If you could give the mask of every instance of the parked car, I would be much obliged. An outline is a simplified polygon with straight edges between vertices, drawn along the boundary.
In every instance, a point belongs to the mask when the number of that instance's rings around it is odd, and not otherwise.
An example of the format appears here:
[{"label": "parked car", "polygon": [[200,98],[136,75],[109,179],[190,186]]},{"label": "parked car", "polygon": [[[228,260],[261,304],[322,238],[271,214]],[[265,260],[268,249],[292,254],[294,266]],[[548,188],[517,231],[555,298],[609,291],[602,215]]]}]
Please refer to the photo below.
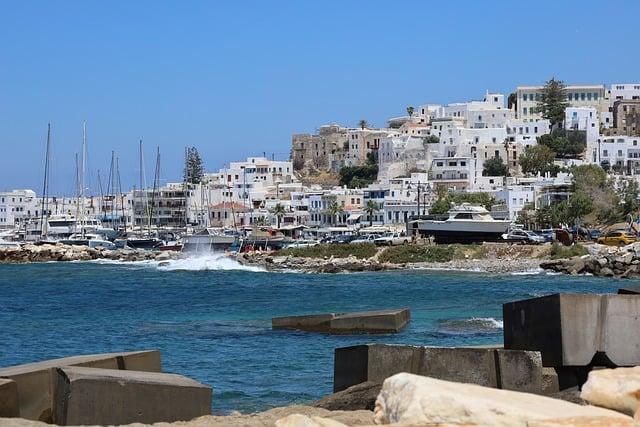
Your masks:
[{"label": "parked car", "polygon": [[334,237],[329,243],[334,244],[345,244],[349,243],[353,240],[355,240],[357,236],[353,235],[349,235],[343,234],[344,235],[339,235]]},{"label": "parked car", "polygon": [[502,235],[503,239],[514,242],[536,244],[540,244],[545,242],[545,237],[539,235],[532,231],[519,229],[515,229],[506,234]]},{"label": "parked car", "polygon": [[366,235],[363,235],[351,241],[350,244],[375,243],[374,242],[376,238],[382,237],[378,234],[370,234]]},{"label": "parked car", "polygon": [[534,231],[536,235],[542,236],[545,240],[545,242],[552,242],[554,239],[554,233],[553,229],[543,229],[541,230],[536,230]]},{"label": "parked car", "polygon": [[596,240],[602,236],[602,235],[601,231],[596,229],[591,229],[589,235],[590,233],[590,238],[595,241]]},{"label": "parked car", "polygon": [[287,245],[286,246],[285,248],[303,248],[315,246],[319,244],[319,242],[315,240],[298,240],[294,242]]},{"label": "parked car", "polygon": [[408,236],[405,235],[405,233],[390,233],[375,239],[374,243],[379,246],[388,246],[408,244],[410,240]]},{"label": "parked car", "polygon": [[625,246],[629,244],[633,243],[637,241],[635,234],[622,230],[617,230],[615,231],[611,231],[607,233],[603,236],[597,239],[597,243],[612,246]]}]

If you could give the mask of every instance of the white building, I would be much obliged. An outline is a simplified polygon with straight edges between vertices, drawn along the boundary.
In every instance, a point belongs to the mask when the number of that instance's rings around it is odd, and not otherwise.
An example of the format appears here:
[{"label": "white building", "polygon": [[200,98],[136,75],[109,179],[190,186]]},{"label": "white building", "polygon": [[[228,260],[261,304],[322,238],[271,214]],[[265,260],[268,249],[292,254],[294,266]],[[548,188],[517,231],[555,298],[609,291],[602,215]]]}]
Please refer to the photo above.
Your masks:
[{"label": "white building", "polygon": [[609,137],[600,137],[597,141],[597,153],[599,154],[595,162],[605,167],[610,167],[617,171],[635,175],[640,174],[640,137],[620,136],[611,136]]},{"label": "white building", "polygon": [[12,228],[21,226],[30,219],[37,218],[40,213],[38,210],[39,203],[35,191],[26,189],[27,190],[14,190],[6,192],[0,192],[0,228]]},{"label": "white building", "polygon": [[609,98],[612,103],[617,100],[631,100],[640,99],[640,83],[631,83],[623,84],[615,83],[617,84],[612,84],[608,94]]}]

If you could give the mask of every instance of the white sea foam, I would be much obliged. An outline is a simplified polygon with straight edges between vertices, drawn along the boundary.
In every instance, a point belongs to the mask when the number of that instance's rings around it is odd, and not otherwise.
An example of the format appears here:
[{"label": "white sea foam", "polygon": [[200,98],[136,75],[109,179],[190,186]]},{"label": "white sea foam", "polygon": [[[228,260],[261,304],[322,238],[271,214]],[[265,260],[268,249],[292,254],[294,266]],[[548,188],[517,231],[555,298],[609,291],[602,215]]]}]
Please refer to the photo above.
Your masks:
[{"label": "white sea foam", "polygon": [[498,320],[492,317],[484,318],[483,318],[474,317],[470,319],[470,322],[480,323],[498,329],[503,329],[503,322],[502,320]]},{"label": "white sea foam", "polygon": [[151,260],[139,261],[101,260],[90,261],[98,264],[121,265],[144,268],[155,268],[161,271],[226,271],[235,270],[255,272],[264,272],[265,270],[261,268],[253,266],[245,266],[223,253],[209,253],[205,254],[195,254],[177,259],[162,261]]},{"label": "white sea foam", "polygon": [[253,266],[245,266],[224,254],[210,253],[212,254],[190,256],[190,257],[160,262],[157,268],[162,271],[195,271],[218,270],[238,270],[256,272],[261,272],[266,271],[261,268]]},{"label": "white sea foam", "polygon": [[510,273],[512,275],[518,276],[521,275],[538,275],[544,272],[544,270],[540,268],[535,269],[522,271],[518,271]]}]

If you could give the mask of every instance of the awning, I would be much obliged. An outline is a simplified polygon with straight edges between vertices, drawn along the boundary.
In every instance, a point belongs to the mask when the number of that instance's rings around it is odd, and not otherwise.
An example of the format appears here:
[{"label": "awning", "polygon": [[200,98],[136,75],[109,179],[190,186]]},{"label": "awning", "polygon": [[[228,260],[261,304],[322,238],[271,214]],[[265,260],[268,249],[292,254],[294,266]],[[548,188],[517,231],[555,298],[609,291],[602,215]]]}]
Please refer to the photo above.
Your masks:
[{"label": "awning", "polygon": [[360,214],[352,214],[348,216],[347,220],[350,221],[356,221],[360,219],[362,215]]}]

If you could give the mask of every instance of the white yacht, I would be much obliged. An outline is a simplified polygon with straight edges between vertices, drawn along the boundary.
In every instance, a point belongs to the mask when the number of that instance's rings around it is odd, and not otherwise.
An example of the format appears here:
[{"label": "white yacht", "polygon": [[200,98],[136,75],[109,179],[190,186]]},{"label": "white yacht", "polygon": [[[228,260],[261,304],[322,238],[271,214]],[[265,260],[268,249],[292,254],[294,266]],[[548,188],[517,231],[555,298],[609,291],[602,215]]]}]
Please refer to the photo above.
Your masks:
[{"label": "white yacht", "polygon": [[60,243],[76,246],[86,246],[94,248],[116,249],[116,245],[112,242],[103,239],[101,235],[90,233],[77,233],[73,234],[67,239],[60,240]]},{"label": "white yacht", "polygon": [[436,243],[470,243],[490,241],[500,241],[503,234],[508,232],[511,222],[510,220],[497,220],[492,217],[488,210],[481,206],[465,203],[451,209],[448,213],[448,219],[414,219],[408,221],[408,231],[411,235],[417,231],[422,236],[433,237]]}]

